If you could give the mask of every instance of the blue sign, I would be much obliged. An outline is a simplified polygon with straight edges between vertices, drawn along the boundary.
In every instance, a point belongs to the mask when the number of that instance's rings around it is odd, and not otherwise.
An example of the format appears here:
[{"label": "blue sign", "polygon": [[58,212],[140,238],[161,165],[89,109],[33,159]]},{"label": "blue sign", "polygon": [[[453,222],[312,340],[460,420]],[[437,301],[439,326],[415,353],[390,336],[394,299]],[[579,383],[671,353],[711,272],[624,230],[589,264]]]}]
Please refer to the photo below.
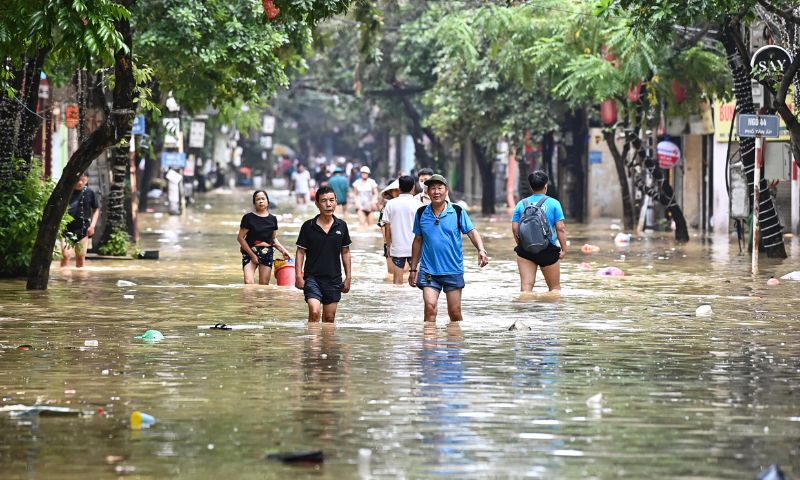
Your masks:
[{"label": "blue sign", "polygon": [[601,164],[602,162],[602,152],[598,151],[590,151],[589,154],[589,163],[592,164]]},{"label": "blue sign", "polygon": [[145,133],[145,120],[144,115],[136,115],[133,122],[132,131],[132,135],[141,135]]},{"label": "blue sign", "polygon": [[162,152],[161,158],[162,168],[184,168],[186,164],[186,157],[185,153],[181,152]]},{"label": "blue sign", "polygon": [[778,138],[780,135],[780,117],[776,115],[760,115],[738,114],[738,133],[739,137],[763,137]]}]

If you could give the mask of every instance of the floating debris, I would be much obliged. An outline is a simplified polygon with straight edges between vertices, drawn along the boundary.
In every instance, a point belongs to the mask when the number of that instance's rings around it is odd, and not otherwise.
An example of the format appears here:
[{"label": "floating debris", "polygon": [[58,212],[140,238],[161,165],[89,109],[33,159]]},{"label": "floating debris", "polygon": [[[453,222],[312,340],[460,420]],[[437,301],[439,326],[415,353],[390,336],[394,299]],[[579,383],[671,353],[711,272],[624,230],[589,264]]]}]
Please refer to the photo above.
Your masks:
[{"label": "floating debris", "polygon": [[147,330],[143,335],[134,337],[135,338],[144,340],[147,342],[156,342],[161,341],[165,339],[164,335],[158,330]]},{"label": "floating debris", "polygon": [[507,329],[510,331],[528,331],[532,330],[530,326],[525,325],[522,321],[516,321]]},{"label": "floating debris", "polygon": [[696,316],[709,316],[713,314],[713,311],[711,306],[706,304],[698,306],[695,313]]},{"label": "floating debris", "polygon": [[301,464],[316,465],[324,462],[324,456],[322,450],[317,450],[315,451],[287,452],[273,453],[265,455],[267,460],[271,460],[278,461],[289,464]]}]

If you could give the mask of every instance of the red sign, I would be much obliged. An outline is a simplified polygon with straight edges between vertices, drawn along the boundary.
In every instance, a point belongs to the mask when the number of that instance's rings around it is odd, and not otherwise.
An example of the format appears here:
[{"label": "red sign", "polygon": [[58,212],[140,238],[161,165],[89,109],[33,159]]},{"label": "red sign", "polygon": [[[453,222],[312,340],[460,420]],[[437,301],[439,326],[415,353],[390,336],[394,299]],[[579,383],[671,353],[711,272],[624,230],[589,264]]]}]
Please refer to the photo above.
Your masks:
[{"label": "red sign", "polygon": [[669,169],[675,166],[680,162],[681,156],[681,152],[677,145],[669,141],[660,141],[657,146],[657,156],[660,168],[665,169]]},{"label": "red sign", "polygon": [[65,122],[67,128],[76,128],[79,120],[79,111],[77,105],[67,105],[65,109]]}]

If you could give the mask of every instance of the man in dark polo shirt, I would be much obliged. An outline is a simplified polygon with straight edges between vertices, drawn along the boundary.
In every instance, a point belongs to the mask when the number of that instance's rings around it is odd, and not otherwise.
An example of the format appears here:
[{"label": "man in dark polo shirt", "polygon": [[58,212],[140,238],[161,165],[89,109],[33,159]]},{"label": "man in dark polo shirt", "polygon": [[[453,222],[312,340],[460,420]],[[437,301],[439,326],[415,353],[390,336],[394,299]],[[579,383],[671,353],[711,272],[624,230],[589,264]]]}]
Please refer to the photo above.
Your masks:
[{"label": "man in dark polo shirt", "polygon": [[[320,213],[314,218],[306,221],[301,227],[296,244],[296,287],[303,290],[309,311],[308,322],[319,322],[321,314],[323,322],[334,322],[336,311],[342,292],[348,293],[351,282],[351,264],[350,249],[351,241],[347,225],[344,221],[334,216],[337,200],[333,189],[327,185],[317,189],[315,201]],[[344,268],[345,277],[342,282],[342,264]]]}]

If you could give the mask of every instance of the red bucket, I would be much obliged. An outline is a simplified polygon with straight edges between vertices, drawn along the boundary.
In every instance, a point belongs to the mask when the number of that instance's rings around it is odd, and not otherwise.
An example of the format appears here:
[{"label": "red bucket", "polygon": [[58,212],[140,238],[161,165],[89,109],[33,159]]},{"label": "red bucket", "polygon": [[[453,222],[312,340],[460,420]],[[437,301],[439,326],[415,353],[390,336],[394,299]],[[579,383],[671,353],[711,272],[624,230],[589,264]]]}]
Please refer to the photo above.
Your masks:
[{"label": "red bucket", "polygon": [[295,269],[294,260],[292,259],[284,262],[276,260],[275,263],[275,275],[278,286],[294,286],[295,282]]}]

